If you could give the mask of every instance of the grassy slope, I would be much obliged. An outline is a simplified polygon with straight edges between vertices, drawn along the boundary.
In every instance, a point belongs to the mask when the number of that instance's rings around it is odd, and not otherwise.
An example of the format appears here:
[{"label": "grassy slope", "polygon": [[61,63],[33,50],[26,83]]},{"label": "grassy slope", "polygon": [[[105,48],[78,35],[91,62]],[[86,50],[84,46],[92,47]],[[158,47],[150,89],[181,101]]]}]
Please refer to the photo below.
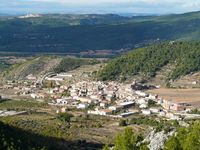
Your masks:
[{"label": "grassy slope", "polygon": [[[63,122],[57,118],[57,114],[55,112],[57,108],[53,107],[49,107],[46,103],[40,103],[33,101],[19,101],[12,100],[8,101],[4,101],[0,102],[0,110],[10,109],[13,110],[27,110],[27,111],[31,109],[30,113],[21,115],[4,117],[0,117],[0,133],[4,132],[3,133],[9,143],[13,142],[17,145],[23,146],[26,150],[28,146],[33,147],[37,146],[38,147],[44,146],[50,149],[84,149],[91,150],[101,149],[102,144],[108,143],[109,144],[113,143],[114,138],[118,132],[120,132],[125,128],[118,125],[119,120],[115,119],[115,120],[105,117],[101,116],[85,115],[85,111],[79,111],[69,110],[68,113],[72,113],[76,117],[73,117],[70,124]],[[135,132],[140,134],[149,129],[145,126],[139,126],[131,125]],[[0,149],[2,149],[2,140],[2,134],[0,134]],[[17,142],[21,139],[21,144]],[[23,140],[27,138],[26,142]],[[24,134],[27,134],[25,138]],[[30,141],[32,144],[28,144]],[[5,128],[2,126],[7,126]],[[18,130],[19,132],[15,131]],[[25,143],[25,145],[22,144]]]},{"label": "grassy slope", "polygon": [[[26,130],[16,127],[0,122],[0,149],[5,149],[26,150],[32,149],[43,150],[47,149],[50,150],[69,150],[73,149],[76,150],[83,149],[81,150],[96,149],[101,149],[101,144],[92,143],[84,141],[78,140],[80,141],[67,141],[61,138],[57,138],[38,134],[31,131]],[[28,128],[28,123],[32,124],[32,126],[36,125],[37,126],[38,124],[30,120],[28,121],[21,121],[21,123],[26,124],[26,128]],[[55,131],[50,129],[53,129],[52,126],[49,126],[49,133],[51,132],[55,133]]]}]

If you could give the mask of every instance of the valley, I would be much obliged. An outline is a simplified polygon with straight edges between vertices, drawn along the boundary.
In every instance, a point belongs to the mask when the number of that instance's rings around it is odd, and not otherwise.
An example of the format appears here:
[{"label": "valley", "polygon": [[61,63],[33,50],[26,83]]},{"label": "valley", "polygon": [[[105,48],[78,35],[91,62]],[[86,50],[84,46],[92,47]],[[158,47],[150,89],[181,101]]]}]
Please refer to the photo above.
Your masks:
[{"label": "valley", "polygon": [[[65,56],[51,55],[24,57],[7,57],[6,62],[10,62],[11,66],[6,68],[1,74],[1,84],[0,91],[1,95],[0,108],[0,120],[2,124],[15,128],[28,132],[40,135],[45,144],[33,139],[28,139],[35,145],[42,145],[48,149],[56,146],[56,149],[68,149],[68,142],[71,148],[76,149],[82,148],[83,149],[101,149],[107,144],[111,146],[115,145],[116,136],[125,129],[127,126],[133,130],[135,135],[143,135],[150,144],[148,146],[153,148],[153,143],[155,139],[147,139],[152,133],[155,137],[159,135],[160,143],[157,143],[158,148],[162,148],[166,141],[165,136],[169,138],[167,134],[164,134],[162,130],[171,133],[180,128],[184,124],[190,124],[191,119],[198,120],[200,115],[195,111],[199,109],[199,80],[193,77],[198,76],[198,72],[192,72],[188,75],[182,75],[174,81],[170,81],[170,88],[166,84],[169,72],[175,68],[171,65],[164,65],[163,68],[155,72],[155,76],[146,77],[140,73],[124,80],[116,77],[111,80],[99,81],[99,74],[113,61],[122,57],[127,57],[126,54],[112,60],[100,58],[80,58]],[[63,114],[72,115],[68,121],[64,121],[58,117]],[[183,79],[187,79],[190,84],[178,86]],[[52,146],[50,140],[45,137],[57,138],[56,142]],[[132,52],[134,55],[138,51],[143,51],[143,49],[139,49]],[[174,43],[175,47],[180,46],[179,43]]]},{"label": "valley", "polygon": [[112,150],[199,150],[200,126],[200,32],[200,11],[181,14],[139,16],[107,14],[33,14],[10,16],[0,16],[0,149],[13,150]]}]

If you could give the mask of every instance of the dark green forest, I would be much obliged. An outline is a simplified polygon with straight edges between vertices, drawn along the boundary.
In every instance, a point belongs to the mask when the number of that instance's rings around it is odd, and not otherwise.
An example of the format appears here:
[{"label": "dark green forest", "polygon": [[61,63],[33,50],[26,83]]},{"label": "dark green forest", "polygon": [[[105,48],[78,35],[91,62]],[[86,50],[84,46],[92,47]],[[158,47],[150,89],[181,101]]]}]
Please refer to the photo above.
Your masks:
[{"label": "dark green forest", "polygon": [[193,13],[190,13],[178,15],[154,16],[149,16],[123,17],[116,15],[46,15],[36,18],[27,18],[23,19],[15,17],[0,17],[0,52],[5,51],[3,52],[42,53],[77,53],[89,50],[113,50],[113,54],[117,50],[123,49],[127,50],[153,43],[157,41],[176,40],[200,40],[200,16],[198,11]]},{"label": "dark green forest", "polygon": [[110,61],[99,73],[99,79],[104,80],[115,80],[120,78],[124,78],[139,74],[139,73],[142,74],[147,77],[151,77],[155,76],[157,71],[158,71],[164,66],[168,64],[174,65],[175,67],[171,71],[168,76],[168,80],[173,80],[185,75],[189,74],[193,72],[200,71],[200,42],[166,42],[168,43],[163,43],[138,49],[116,58]]}]

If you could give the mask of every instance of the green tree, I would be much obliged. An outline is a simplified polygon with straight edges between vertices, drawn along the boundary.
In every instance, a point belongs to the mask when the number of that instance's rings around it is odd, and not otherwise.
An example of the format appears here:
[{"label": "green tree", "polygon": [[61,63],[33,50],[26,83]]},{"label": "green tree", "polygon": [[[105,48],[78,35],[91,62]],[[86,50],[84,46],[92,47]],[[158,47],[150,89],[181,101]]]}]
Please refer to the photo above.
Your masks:
[{"label": "green tree", "polygon": [[137,138],[134,134],[131,128],[125,128],[124,132],[118,135],[117,136],[115,140],[115,143],[114,150],[137,150],[137,148],[136,144]]},{"label": "green tree", "polygon": [[139,150],[149,150],[149,148],[148,148],[146,143],[142,144],[141,143]]},{"label": "green tree", "polygon": [[110,148],[108,144],[104,145],[104,146],[102,150],[110,150]]},{"label": "green tree", "polygon": [[183,128],[183,127],[178,129],[177,134],[173,136],[166,142],[165,146],[165,150],[200,150],[200,121],[196,121],[198,122],[194,122],[189,128]]},{"label": "green tree", "polygon": [[165,145],[165,149],[163,150],[182,150],[182,148],[180,144],[178,139],[175,137],[170,138],[168,141],[167,141]]},{"label": "green tree", "polygon": [[184,150],[199,150],[200,148],[200,122],[195,122],[193,126],[189,129],[189,132],[185,141],[183,145]]}]

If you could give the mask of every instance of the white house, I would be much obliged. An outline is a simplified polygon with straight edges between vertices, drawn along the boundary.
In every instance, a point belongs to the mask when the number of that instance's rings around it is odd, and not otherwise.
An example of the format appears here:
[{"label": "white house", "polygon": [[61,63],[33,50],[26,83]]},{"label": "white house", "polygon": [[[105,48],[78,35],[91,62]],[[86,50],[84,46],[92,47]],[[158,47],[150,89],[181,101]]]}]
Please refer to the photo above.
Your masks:
[{"label": "white house", "polygon": [[91,103],[92,101],[92,99],[84,97],[80,97],[76,100],[79,100],[83,103]]},{"label": "white house", "polygon": [[160,111],[159,114],[159,116],[165,116],[167,114],[163,111]]},{"label": "white house", "polygon": [[120,114],[121,117],[126,117],[131,115],[136,114],[139,112],[137,111],[130,111],[132,112],[128,112]]},{"label": "white house", "polygon": [[160,109],[158,108],[150,108],[150,111],[153,113],[159,113],[160,111]]},{"label": "white house", "polygon": [[142,114],[146,115],[150,115],[151,113],[151,111],[146,109],[141,110],[142,112]]},{"label": "white house", "polygon": [[136,102],[130,101],[126,102],[124,102],[117,104],[123,107],[133,106],[135,103]]},{"label": "white house", "polygon": [[135,91],[136,94],[140,96],[145,97],[149,95],[144,92],[140,91]]},{"label": "white house", "polygon": [[45,79],[49,81],[63,81],[65,79],[62,77],[56,76],[54,77],[46,77]]},{"label": "white house", "polygon": [[70,78],[74,76],[72,74],[64,73],[59,73],[61,74],[57,74],[57,76],[62,77],[69,77]]},{"label": "white house", "polygon": [[149,97],[149,99],[154,100],[156,100],[158,96],[159,95],[154,95],[150,94]]},{"label": "white house", "polygon": [[67,104],[68,103],[67,99],[56,99],[57,104]]},{"label": "white house", "polygon": [[117,106],[110,106],[107,108],[113,111],[117,111],[123,108],[121,107],[123,106],[119,106],[115,105]]},{"label": "white house", "polygon": [[140,104],[139,108],[147,108],[149,106],[145,103],[141,104]]},{"label": "white house", "polygon": [[112,114],[112,110],[106,109],[102,109],[100,110],[90,110],[89,109],[88,114],[103,115],[104,116]]},{"label": "white house", "polygon": [[172,113],[166,113],[166,117],[170,119],[171,120],[180,120],[181,118],[179,116]]},{"label": "white house", "polygon": [[78,103],[77,109],[84,109],[88,108],[88,104],[84,103],[80,103],[79,105]]},{"label": "white house", "polygon": [[99,99],[98,95],[91,95],[90,98],[93,99]]},{"label": "white house", "polygon": [[31,74],[29,74],[29,75],[25,77],[29,80],[36,80],[37,78]]},{"label": "white house", "polygon": [[147,103],[145,99],[143,98],[139,99],[138,99],[135,101],[139,104],[146,104]]},{"label": "white house", "polygon": [[100,103],[100,107],[106,107],[106,103],[102,102]]},{"label": "white house", "polygon": [[31,93],[30,96],[34,99],[36,99],[37,98],[37,94],[33,93]]}]

